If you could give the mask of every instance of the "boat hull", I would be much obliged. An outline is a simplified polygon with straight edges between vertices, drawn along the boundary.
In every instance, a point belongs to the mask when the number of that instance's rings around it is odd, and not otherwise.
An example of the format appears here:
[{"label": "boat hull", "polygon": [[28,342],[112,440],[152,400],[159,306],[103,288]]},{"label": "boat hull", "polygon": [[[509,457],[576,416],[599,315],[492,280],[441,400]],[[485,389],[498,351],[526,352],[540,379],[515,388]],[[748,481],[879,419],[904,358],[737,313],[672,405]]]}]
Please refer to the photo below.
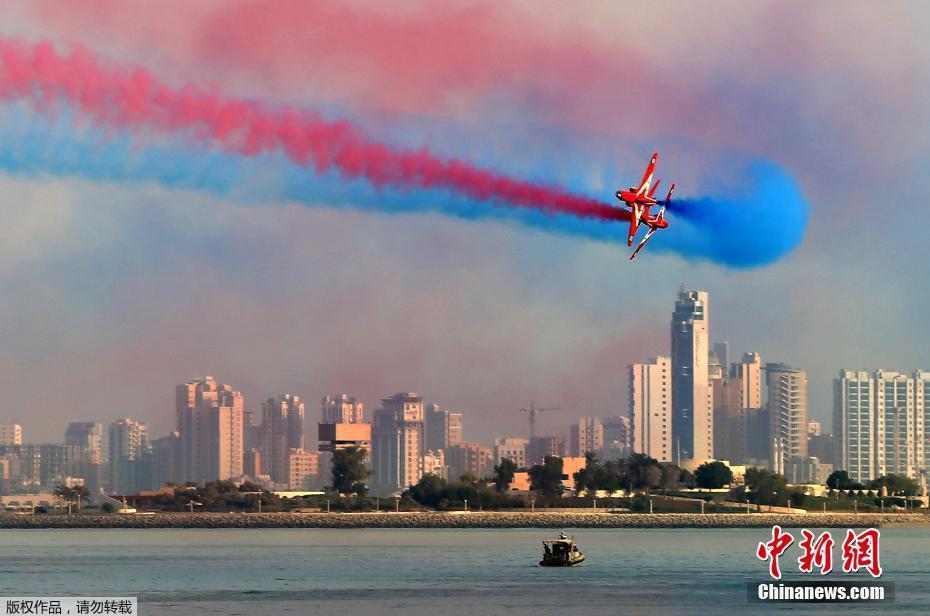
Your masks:
[{"label": "boat hull", "polygon": [[585,560],[585,556],[582,554],[578,554],[578,555],[568,560],[556,559],[545,559],[540,561],[540,566],[551,567],[564,567],[573,566],[579,564]]}]

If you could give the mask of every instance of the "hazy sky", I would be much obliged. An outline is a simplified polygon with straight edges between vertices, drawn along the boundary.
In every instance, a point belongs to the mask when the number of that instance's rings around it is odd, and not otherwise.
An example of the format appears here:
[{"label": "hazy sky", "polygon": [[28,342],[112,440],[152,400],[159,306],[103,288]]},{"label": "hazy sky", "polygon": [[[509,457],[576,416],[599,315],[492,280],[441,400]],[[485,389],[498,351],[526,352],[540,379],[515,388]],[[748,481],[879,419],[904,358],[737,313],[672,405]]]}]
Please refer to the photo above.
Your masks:
[{"label": "hazy sky", "polygon": [[[148,422],[155,437],[173,428],[173,386],[206,373],[241,390],[252,410],[271,394],[295,392],[308,401],[308,419],[316,421],[320,396],[345,390],[374,407],[381,396],[409,390],[465,415],[465,437],[473,441],[526,432],[526,418],[516,411],[533,400],[565,409],[540,418],[540,430],[565,431],[571,417],[627,413],[627,364],[668,352],[672,305],[680,283],[710,292],[711,338],[731,342],[731,357],[749,351],[808,370],[811,416],[831,422],[832,378],[840,368],[928,369],[930,178],[930,11],[925,3],[674,2],[647,9],[639,3],[411,3],[390,15],[365,2],[216,1],[212,2],[97,0],[83,3],[42,1],[4,5],[0,35],[18,43],[51,42],[63,52],[75,44],[117,66],[143,67],[168,84],[319,111],[391,145],[432,150],[521,178],[550,182],[607,201],[618,187],[635,183],[651,151],[661,151],[659,176],[678,181],[682,196],[726,199],[748,165],[761,161],[784,170],[810,205],[801,245],[775,262],[755,268],[734,268],[668,250],[690,238],[673,224],[631,265],[625,243],[493,215],[472,215],[436,191],[380,193],[363,181],[313,173],[273,154],[250,158],[231,154],[195,133],[181,135],[99,121],[66,105],[6,98],[0,106],[0,389],[0,421],[19,418],[29,441],[60,440],[68,420],[134,417]],[[795,237],[798,222],[781,199],[762,192],[766,221],[714,238],[752,251],[761,238]]]}]

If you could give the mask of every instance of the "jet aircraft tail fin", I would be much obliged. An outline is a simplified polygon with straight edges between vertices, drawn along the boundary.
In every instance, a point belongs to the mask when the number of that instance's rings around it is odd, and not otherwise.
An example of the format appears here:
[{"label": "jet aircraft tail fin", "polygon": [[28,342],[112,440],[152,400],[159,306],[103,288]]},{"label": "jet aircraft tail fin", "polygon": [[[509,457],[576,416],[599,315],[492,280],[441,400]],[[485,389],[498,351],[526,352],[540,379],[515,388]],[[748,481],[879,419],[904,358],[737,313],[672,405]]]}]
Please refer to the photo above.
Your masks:
[{"label": "jet aircraft tail fin", "polygon": [[666,198],[662,206],[659,211],[657,216],[659,220],[664,220],[664,212],[666,208],[670,203],[671,198],[673,193],[675,189],[675,184],[673,183],[670,188]]}]

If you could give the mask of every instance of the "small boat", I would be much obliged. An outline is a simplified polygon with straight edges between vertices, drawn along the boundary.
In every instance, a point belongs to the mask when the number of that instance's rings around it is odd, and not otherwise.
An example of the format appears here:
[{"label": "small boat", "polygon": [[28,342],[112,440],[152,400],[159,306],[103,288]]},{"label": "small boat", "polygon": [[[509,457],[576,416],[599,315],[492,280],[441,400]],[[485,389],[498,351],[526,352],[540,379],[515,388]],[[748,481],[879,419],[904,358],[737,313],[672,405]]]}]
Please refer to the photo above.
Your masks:
[{"label": "small boat", "polygon": [[585,560],[585,556],[579,551],[573,537],[569,539],[563,531],[557,539],[543,541],[544,552],[543,557],[539,564],[542,566],[571,566],[576,565]]}]

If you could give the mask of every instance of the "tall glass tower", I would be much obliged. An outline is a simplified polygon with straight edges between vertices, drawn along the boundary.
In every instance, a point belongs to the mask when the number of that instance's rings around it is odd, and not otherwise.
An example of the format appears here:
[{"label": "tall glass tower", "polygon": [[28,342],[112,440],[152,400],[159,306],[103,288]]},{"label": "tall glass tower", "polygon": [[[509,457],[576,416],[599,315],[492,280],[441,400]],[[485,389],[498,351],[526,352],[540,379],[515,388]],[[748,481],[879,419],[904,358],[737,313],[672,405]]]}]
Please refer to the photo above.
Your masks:
[{"label": "tall glass tower", "polygon": [[672,400],[672,453],[676,461],[692,459],[701,460],[713,458],[713,402],[708,369],[708,293],[704,291],[691,291],[683,286],[679,292],[671,322]]}]

